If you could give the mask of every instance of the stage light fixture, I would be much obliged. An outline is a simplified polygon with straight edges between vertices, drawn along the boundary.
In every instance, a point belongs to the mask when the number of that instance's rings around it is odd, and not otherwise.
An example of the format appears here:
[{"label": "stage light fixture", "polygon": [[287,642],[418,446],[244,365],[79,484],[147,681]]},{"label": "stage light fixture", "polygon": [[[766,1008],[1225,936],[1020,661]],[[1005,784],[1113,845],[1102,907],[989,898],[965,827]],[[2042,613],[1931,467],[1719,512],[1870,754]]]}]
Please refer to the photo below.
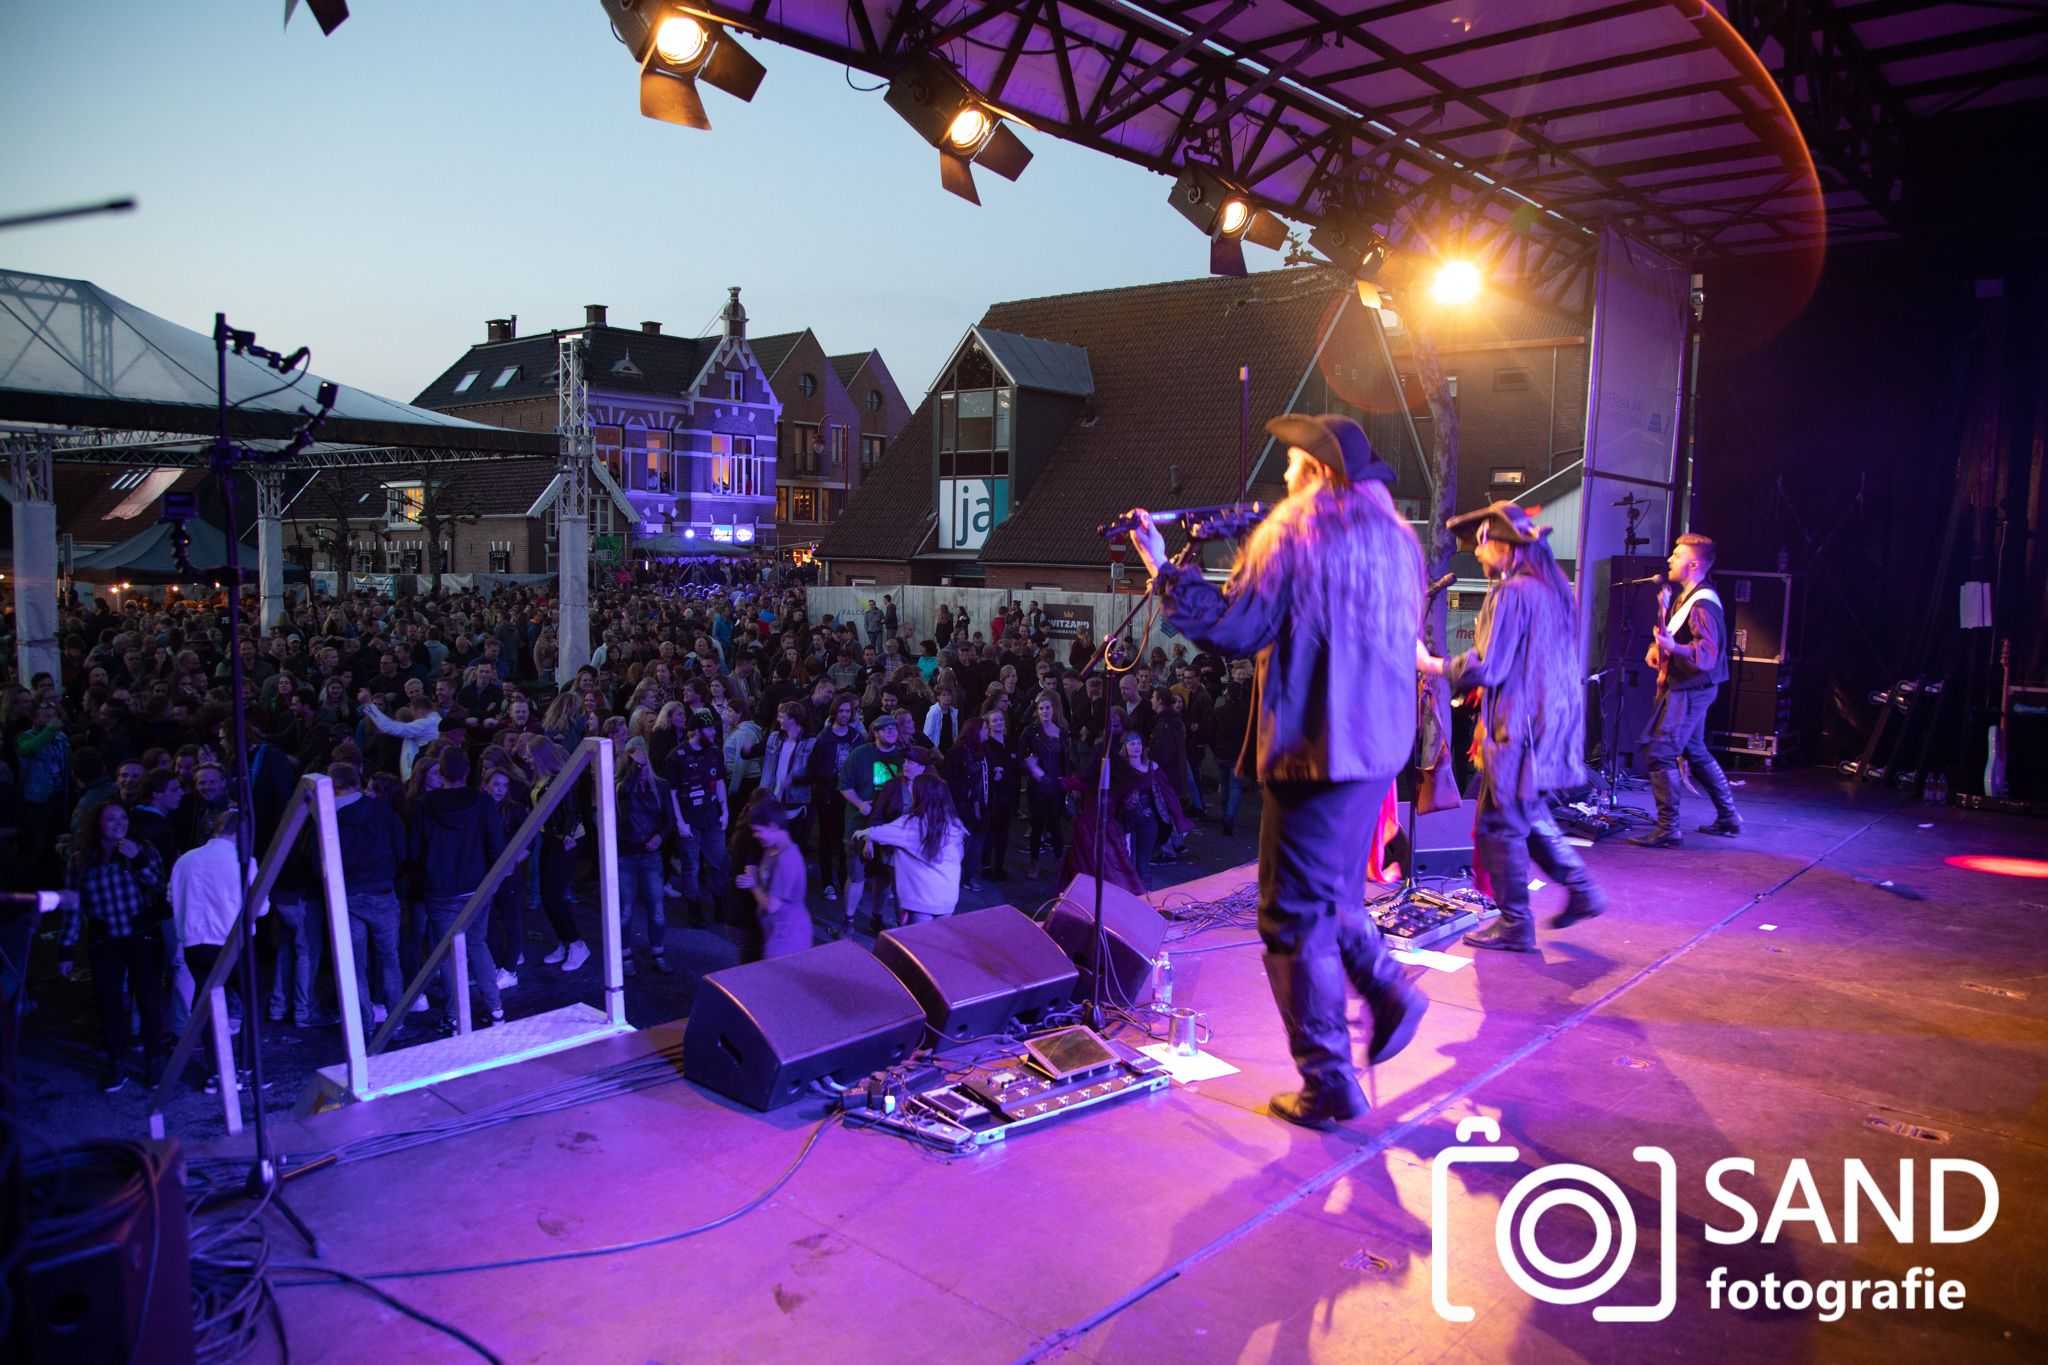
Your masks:
[{"label": "stage light fixture", "polygon": [[1211,239],[1210,274],[1242,277],[1247,273],[1242,246],[1244,239],[1274,250],[1286,244],[1286,225],[1275,215],[1256,206],[1248,195],[1206,165],[1192,164],[1185,167],[1170,193],[1174,208]]},{"label": "stage light fixture", "polygon": [[1429,294],[1433,302],[1443,306],[1461,306],[1473,302],[1479,295],[1483,281],[1479,267],[1472,261],[1461,259],[1443,261],[1438,267],[1429,286]]},{"label": "stage light fixture", "polygon": [[708,129],[712,126],[698,89],[700,83],[750,102],[766,74],[764,66],[742,47],[722,23],[667,0],[603,0],[616,32],[641,62],[640,111],[646,117],[691,128]]},{"label": "stage light fixture", "polygon": [[931,54],[920,53],[909,58],[890,81],[884,102],[940,153],[941,185],[949,192],[978,205],[980,201],[971,169],[976,164],[1015,182],[1033,157],[1031,151],[993,108],[947,64]]},{"label": "stage light fixture", "polygon": [[1309,240],[1310,246],[1362,284],[1377,278],[1388,260],[1388,245],[1384,237],[1371,226],[1337,218],[1313,228]]}]

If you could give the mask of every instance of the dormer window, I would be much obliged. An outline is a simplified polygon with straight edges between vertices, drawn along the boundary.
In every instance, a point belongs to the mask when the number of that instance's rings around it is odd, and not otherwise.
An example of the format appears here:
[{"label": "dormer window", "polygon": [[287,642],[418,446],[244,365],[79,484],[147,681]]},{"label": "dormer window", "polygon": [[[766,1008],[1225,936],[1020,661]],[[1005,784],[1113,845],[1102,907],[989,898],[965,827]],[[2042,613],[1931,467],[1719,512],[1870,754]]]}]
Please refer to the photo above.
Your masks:
[{"label": "dormer window", "polygon": [[504,388],[519,378],[521,371],[521,366],[513,365],[503,368],[493,381],[491,386],[494,390]]},{"label": "dormer window", "polygon": [[480,371],[470,371],[465,373],[458,383],[454,387],[453,392],[460,393],[468,391],[480,377]]}]

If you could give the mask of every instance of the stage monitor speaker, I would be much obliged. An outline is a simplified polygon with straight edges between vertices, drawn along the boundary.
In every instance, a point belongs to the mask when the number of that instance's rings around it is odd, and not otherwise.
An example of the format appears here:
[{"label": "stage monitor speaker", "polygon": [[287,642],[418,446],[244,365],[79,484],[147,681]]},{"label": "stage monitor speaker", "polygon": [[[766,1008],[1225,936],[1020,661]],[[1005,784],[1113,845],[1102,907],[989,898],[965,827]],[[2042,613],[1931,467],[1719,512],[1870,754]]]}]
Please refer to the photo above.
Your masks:
[{"label": "stage monitor speaker", "polygon": [[[28,1362],[144,1361],[188,1365],[195,1358],[185,1193],[177,1143],[89,1143],[28,1164],[30,1215],[21,1276],[27,1298],[20,1306]],[[146,1168],[127,1154],[146,1156]]]},{"label": "stage monitor speaker", "polygon": [[[1454,876],[1472,868],[1474,855],[1473,832],[1475,806],[1468,798],[1461,806],[1416,816],[1414,831],[1416,871],[1419,876]],[[1404,835],[1408,827],[1409,802],[1400,801],[1397,812]],[[1399,856],[1398,842],[1394,856]]]},{"label": "stage monitor speaker", "polygon": [[1755,735],[1787,735],[1791,730],[1790,667],[1770,661],[1738,660],[1732,663],[1729,680],[1722,684],[1709,718],[1708,730]]},{"label": "stage monitor speaker", "polygon": [[897,976],[918,1000],[932,1029],[954,1040],[997,1033],[1017,1018],[1035,1022],[1050,1007],[1072,1003],[1079,974],[1075,966],[1044,929],[1012,906],[1001,905],[983,910],[945,916],[884,932],[876,942],[875,957]]},{"label": "stage monitor speaker", "polygon": [[795,1101],[809,1084],[827,1076],[848,1083],[905,1059],[921,1044],[926,1024],[925,1011],[895,975],[857,944],[843,940],[784,956],[717,971],[702,979],[683,1035],[685,1078],[763,1112]]},{"label": "stage monitor speaker", "polygon": [[[1164,945],[1167,922],[1149,903],[1113,884],[1102,884],[1104,933],[1108,946],[1105,1003],[1114,1006],[1140,1006],[1151,1000],[1151,967]],[[1045,930],[1081,970],[1076,993],[1083,998],[1092,998],[1097,956],[1094,922],[1095,879],[1079,875],[1065,888],[1045,923]]]}]

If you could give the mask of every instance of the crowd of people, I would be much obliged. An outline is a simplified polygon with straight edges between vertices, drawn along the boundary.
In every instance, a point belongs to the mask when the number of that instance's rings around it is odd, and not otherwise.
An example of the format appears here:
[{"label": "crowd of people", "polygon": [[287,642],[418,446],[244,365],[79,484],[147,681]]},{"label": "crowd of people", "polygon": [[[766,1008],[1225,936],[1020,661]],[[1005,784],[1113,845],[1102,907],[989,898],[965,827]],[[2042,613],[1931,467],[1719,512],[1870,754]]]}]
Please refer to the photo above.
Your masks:
[{"label": "crowd of people", "polygon": [[[700,567],[656,570],[592,594],[592,662],[556,686],[557,605],[544,588],[302,597],[270,628],[228,638],[224,598],[68,598],[60,612],[61,669],[0,694],[0,822],[19,832],[0,852],[10,884],[76,891],[58,936],[64,974],[90,966],[109,1092],[128,1081],[133,1043],[152,1083],[200,981],[228,946],[240,903],[235,846],[242,825],[257,855],[269,848],[301,774],[324,772],[332,781],[357,1006],[377,1025],[510,848],[512,860],[467,931],[468,985],[447,964],[395,1028],[401,1036],[453,1026],[460,990],[471,990],[477,1021],[496,1021],[528,973],[585,971],[596,931],[594,765],[575,767],[577,747],[595,736],[611,745],[626,971],[676,972],[669,916],[737,938],[742,956],[769,956],[949,913],[976,883],[1097,873],[1137,891],[1180,853],[1197,817],[1233,827],[1244,791],[1234,766],[1253,712],[1250,664],[1180,645],[1092,673],[1093,640],[1055,638],[1038,603],[1018,603],[982,622],[958,604],[913,624],[887,596],[846,620],[811,620],[801,584]],[[287,856],[258,928],[264,979],[251,1007],[309,1030],[337,1023],[321,865],[309,834]],[[240,653],[249,780],[245,810],[237,806],[231,648]],[[0,962],[10,1000],[27,988],[26,920],[5,929]]]}]

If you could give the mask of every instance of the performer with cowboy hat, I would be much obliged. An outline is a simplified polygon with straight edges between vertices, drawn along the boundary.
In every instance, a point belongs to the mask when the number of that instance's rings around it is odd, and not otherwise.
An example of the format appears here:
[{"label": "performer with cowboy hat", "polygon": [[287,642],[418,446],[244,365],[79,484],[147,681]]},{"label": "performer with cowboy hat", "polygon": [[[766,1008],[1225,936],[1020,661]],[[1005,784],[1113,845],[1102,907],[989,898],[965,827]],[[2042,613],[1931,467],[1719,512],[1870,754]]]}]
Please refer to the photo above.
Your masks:
[{"label": "performer with cowboy hat", "polygon": [[1475,850],[1501,912],[1496,925],[1465,935],[1464,942],[1480,948],[1527,952],[1536,947],[1528,890],[1530,859],[1571,893],[1566,909],[1550,921],[1558,929],[1604,912],[1607,899],[1550,817],[1543,793],[1585,783],[1583,689],[1577,651],[1576,604],[1572,588],[1547,545],[1550,527],[1537,528],[1523,507],[1501,500],[1449,521],[1449,528],[1472,532],[1490,586],[1479,616],[1474,649],[1447,660],[1433,656],[1419,641],[1415,647],[1417,669],[1446,677],[1454,691],[1481,688],[1478,797]]},{"label": "performer with cowboy hat", "polygon": [[1391,469],[1376,457],[1362,427],[1344,417],[1286,414],[1266,426],[1287,449],[1287,496],[1249,536],[1231,576],[1220,592],[1196,566],[1171,564],[1152,518],[1139,512],[1131,540],[1163,592],[1168,616],[1181,632],[1225,657],[1255,655],[1252,714],[1238,771],[1259,778],[1265,793],[1260,834],[1259,921],[1267,974],[1303,1084],[1299,1092],[1274,1096],[1270,1111],[1291,1123],[1316,1124],[1361,1116],[1368,1107],[1357,1078],[1346,1014],[1346,976],[1366,1000],[1372,1024],[1369,1061],[1389,1059],[1411,1039],[1428,1003],[1390,956],[1362,902],[1373,812],[1413,747],[1415,709],[1409,645],[1419,630],[1423,593],[1421,549],[1390,498]]}]

